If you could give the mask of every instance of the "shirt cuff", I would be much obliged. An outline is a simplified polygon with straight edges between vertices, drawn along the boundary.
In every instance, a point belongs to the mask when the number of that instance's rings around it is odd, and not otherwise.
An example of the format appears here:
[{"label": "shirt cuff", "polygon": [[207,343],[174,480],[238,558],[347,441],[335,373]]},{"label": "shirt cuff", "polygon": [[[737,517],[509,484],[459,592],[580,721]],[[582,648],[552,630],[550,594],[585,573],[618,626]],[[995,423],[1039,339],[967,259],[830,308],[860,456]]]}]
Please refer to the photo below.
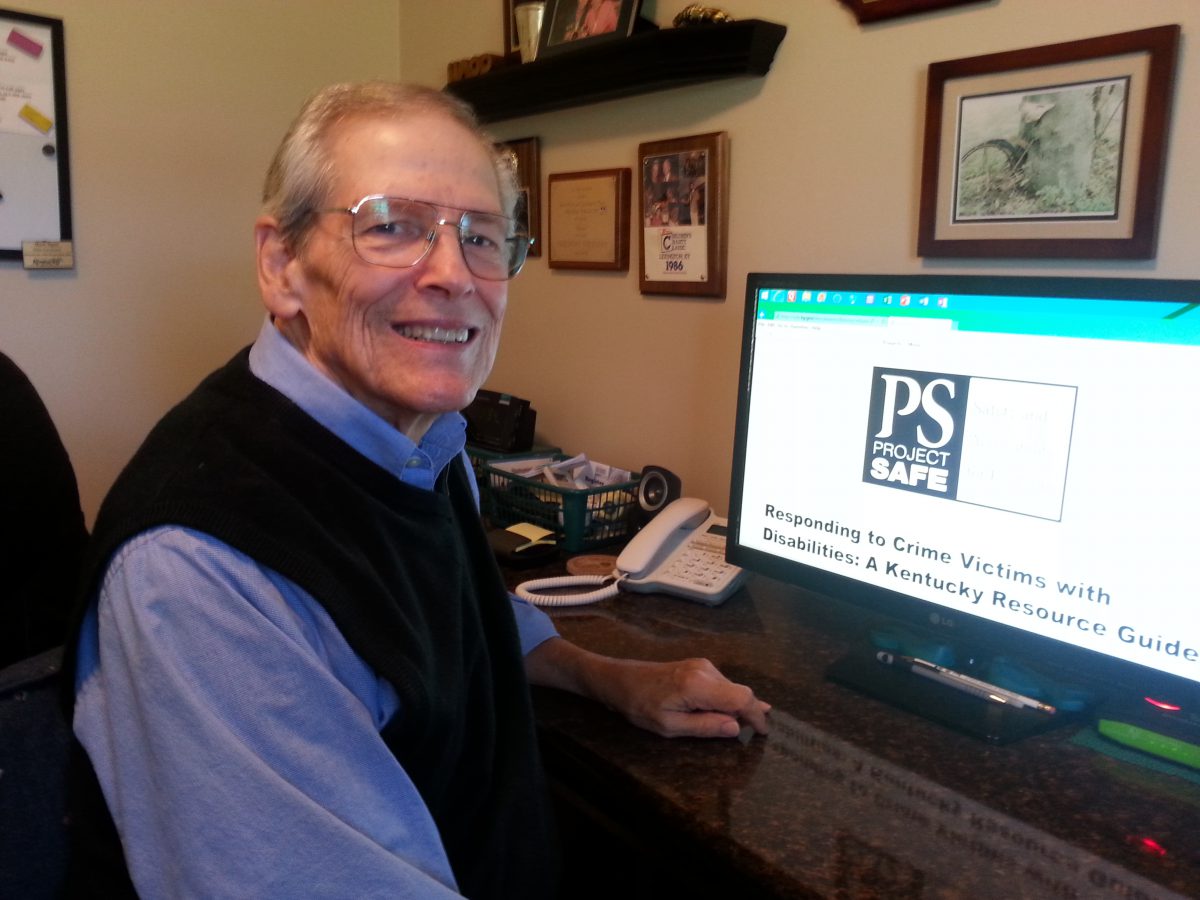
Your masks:
[{"label": "shirt cuff", "polygon": [[550,638],[558,636],[558,632],[549,616],[543,610],[509,593],[517,626],[522,654],[527,655],[539,645]]}]

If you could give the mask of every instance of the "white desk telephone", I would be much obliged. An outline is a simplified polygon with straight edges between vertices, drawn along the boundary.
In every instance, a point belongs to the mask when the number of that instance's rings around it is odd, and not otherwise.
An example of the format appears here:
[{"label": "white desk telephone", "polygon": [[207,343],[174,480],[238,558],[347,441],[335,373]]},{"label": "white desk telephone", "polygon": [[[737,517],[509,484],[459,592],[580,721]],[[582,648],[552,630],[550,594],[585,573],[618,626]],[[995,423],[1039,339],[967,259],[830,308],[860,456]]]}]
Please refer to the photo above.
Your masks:
[{"label": "white desk telephone", "polygon": [[[716,516],[705,501],[695,498],[681,498],[668,505],[633,538],[617,558],[615,572],[606,576],[576,576],[536,580],[520,584],[515,592],[520,599],[542,606],[571,606],[607,599],[622,591],[667,593],[708,605],[719,605],[739,587],[744,577],[743,570],[724,561],[727,519]],[[543,594],[538,591],[582,585],[601,585],[599,590],[581,594]]]}]

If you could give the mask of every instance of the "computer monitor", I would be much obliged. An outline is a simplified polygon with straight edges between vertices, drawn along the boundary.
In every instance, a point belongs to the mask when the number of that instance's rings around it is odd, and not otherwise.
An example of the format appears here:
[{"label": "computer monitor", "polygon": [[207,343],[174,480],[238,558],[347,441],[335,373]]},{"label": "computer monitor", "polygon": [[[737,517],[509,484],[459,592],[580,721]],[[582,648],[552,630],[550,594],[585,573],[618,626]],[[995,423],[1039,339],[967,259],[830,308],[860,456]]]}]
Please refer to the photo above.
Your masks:
[{"label": "computer monitor", "polygon": [[875,645],[900,641],[961,671],[995,674],[999,662],[1009,682],[1036,692],[1102,699],[1107,686],[1120,685],[1173,703],[1200,696],[1200,473],[1200,282],[1151,279],[753,273],[747,281],[727,555],[731,562],[814,592],[869,607]]}]

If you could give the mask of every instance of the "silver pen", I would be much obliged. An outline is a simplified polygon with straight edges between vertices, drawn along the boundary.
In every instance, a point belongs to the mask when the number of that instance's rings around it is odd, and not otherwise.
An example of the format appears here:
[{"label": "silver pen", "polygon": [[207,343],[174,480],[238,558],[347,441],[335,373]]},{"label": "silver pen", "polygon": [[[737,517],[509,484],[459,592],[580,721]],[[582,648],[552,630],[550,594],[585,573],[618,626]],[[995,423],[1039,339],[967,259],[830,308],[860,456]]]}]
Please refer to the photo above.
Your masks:
[{"label": "silver pen", "polygon": [[916,657],[894,654],[888,651],[877,651],[876,658],[879,662],[889,665],[909,668],[913,673],[987,700],[1020,708],[1031,708],[1049,714],[1055,714],[1056,707],[1019,693],[964,674]]}]

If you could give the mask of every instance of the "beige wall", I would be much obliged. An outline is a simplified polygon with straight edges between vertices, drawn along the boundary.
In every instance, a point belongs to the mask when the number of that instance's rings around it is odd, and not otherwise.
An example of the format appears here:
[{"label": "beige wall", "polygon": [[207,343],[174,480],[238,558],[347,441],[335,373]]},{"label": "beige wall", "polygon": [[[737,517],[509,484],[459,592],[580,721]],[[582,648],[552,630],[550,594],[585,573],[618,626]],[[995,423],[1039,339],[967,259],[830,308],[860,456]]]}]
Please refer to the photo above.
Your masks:
[{"label": "beige wall", "polygon": [[0,262],[0,349],[18,362],[39,388],[63,434],[80,479],[84,505],[90,519],[113,478],[158,417],[206,373],[254,337],[261,317],[253,271],[252,225],[263,173],[275,144],[305,95],[328,81],[398,74],[398,8],[393,0],[27,0],[17,7],[64,20],[76,270],[62,273],[26,273],[17,262]]},{"label": "beige wall", "polygon": [[[512,287],[504,343],[489,386],[534,399],[541,435],[568,450],[632,468],[655,462],[681,473],[687,493],[707,497],[720,509],[726,507],[744,283],[747,271],[998,271],[1200,278],[1200,48],[1200,4],[1192,0],[1000,0],[861,28],[837,0],[732,0],[718,5],[740,18],[762,18],[786,24],[790,28],[767,78],[692,87],[496,124],[500,137],[541,137],[543,179],[549,173],[635,165],[638,143],[723,129],[731,139],[729,294],[725,303],[643,296],[638,293],[636,253],[629,275],[550,271],[543,260],[533,260]],[[1016,262],[1002,265],[923,260],[914,255],[924,86],[928,62],[1167,24],[1182,24],[1183,37],[1158,258],[1148,263]],[[437,19],[422,15],[422,0],[402,0],[402,77],[441,85],[447,61],[501,47],[500,22],[487,16],[495,0],[441,0]],[[666,25],[686,0],[656,0],[656,21]]]},{"label": "beige wall", "polygon": [[[995,271],[996,266],[921,261],[913,252],[924,75],[927,62],[1176,22],[1184,32],[1158,259],[1148,263],[1005,265],[1011,271],[1198,277],[1196,232],[1200,222],[1200,84],[1197,80],[1200,5],[1193,0],[1000,0],[862,29],[836,0],[732,0],[722,6],[738,17],[780,21],[790,28],[769,77],[683,89],[498,124],[499,137],[540,136],[545,173],[634,165],[638,142],[723,129],[732,139],[729,298],[723,302],[644,297],[637,291],[636,262],[630,274],[552,272],[537,259],[513,286],[506,337],[490,386],[534,399],[542,437],[630,469],[657,462],[681,473],[687,491],[726,506],[744,275],[751,270]],[[19,6],[65,19],[77,269],[68,273],[27,273],[16,263],[0,263],[0,348],[24,366],[47,400],[76,464],[89,517],[112,479],[155,420],[202,376],[252,337],[260,316],[253,279],[250,229],[262,172],[280,132],[306,94],[328,81],[383,75],[442,85],[447,61],[501,48],[500,2],[489,0],[32,0]],[[664,25],[686,1],[656,0],[643,6]]]}]

